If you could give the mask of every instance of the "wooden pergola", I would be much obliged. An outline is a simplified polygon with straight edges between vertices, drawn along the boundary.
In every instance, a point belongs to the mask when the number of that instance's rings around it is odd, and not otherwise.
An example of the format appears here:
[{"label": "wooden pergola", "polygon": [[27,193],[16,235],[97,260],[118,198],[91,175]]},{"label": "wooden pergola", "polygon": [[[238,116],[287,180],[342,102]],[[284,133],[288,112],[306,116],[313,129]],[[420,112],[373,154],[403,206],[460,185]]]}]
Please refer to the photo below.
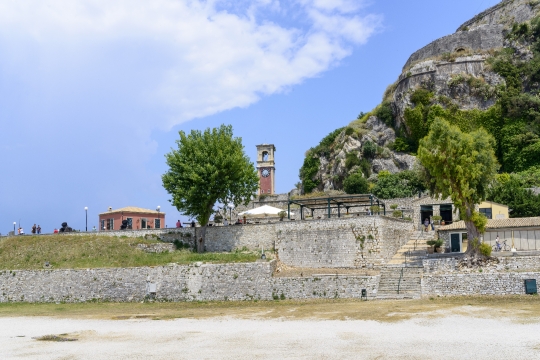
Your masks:
[{"label": "wooden pergola", "polygon": [[367,207],[378,206],[383,208],[383,214],[386,215],[386,208],[384,203],[372,194],[362,194],[360,195],[340,195],[325,197],[321,197],[298,199],[289,199],[288,204],[288,219],[290,219],[290,208],[291,204],[299,205],[300,207],[301,220],[304,220],[304,208],[310,209],[313,217],[314,210],[327,210],[327,217],[331,219],[332,209],[337,209],[338,218],[341,216],[341,209],[345,208],[348,214],[349,208],[362,207]]}]

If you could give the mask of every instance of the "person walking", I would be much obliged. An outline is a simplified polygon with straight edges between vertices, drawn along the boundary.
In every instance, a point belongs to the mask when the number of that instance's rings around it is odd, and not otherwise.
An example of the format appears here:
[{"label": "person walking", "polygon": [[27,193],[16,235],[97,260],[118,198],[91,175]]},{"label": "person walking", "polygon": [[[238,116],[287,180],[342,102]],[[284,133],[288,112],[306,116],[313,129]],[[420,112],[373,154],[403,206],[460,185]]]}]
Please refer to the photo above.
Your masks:
[{"label": "person walking", "polygon": [[36,231],[37,229],[37,234],[41,234],[41,230],[42,230],[39,224],[38,224],[37,228]]}]

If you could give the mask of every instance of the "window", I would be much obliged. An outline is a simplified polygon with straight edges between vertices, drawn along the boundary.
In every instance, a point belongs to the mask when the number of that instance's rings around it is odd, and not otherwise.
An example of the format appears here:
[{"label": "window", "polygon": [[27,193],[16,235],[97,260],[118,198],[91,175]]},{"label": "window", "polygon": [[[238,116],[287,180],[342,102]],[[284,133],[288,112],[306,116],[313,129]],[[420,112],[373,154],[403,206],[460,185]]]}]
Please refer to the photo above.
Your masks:
[{"label": "window", "polygon": [[161,219],[155,219],[154,222],[154,228],[157,229],[161,228],[160,223],[161,225],[160,220]]},{"label": "window", "polygon": [[132,229],[133,219],[134,218],[127,218],[127,229]]},{"label": "window", "polygon": [[262,154],[262,161],[268,161],[269,155],[268,157],[268,152],[264,151]]},{"label": "window", "polygon": [[492,209],[490,208],[481,208],[479,209],[480,213],[485,215],[487,219],[492,219]]},{"label": "window", "polygon": [[114,219],[107,219],[107,230],[114,230]]},{"label": "window", "polygon": [[101,220],[101,223],[100,230],[105,230],[105,220]]},{"label": "window", "polygon": [[141,229],[146,229],[147,227],[147,219],[145,218],[141,218]]}]

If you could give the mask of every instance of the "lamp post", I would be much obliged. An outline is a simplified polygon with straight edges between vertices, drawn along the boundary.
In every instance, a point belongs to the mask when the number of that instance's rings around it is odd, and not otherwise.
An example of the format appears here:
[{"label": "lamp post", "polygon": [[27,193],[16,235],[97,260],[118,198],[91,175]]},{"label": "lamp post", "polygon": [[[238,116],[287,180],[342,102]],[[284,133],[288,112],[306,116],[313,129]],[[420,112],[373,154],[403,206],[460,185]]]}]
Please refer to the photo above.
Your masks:
[{"label": "lamp post", "polygon": [[228,204],[227,207],[229,208],[230,212],[230,218],[229,220],[232,224],[232,208],[235,206],[231,204]]},{"label": "lamp post", "polygon": [[16,226],[16,222],[13,222],[14,230],[14,234],[15,236]]},{"label": "lamp post", "polygon": [[[161,229],[160,216],[160,207],[158,204],[156,211],[157,209],[158,215],[159,225]],[[154,227],[155,229],[155,226]]]},{"label": "lamp post", "polygon": [[86,220],[86,233],[88,230],[88,228],[87,221],[88,223],[87,218],[88,218],[87,215],[88,207],[85,207],[84,210],[85,210]]}]

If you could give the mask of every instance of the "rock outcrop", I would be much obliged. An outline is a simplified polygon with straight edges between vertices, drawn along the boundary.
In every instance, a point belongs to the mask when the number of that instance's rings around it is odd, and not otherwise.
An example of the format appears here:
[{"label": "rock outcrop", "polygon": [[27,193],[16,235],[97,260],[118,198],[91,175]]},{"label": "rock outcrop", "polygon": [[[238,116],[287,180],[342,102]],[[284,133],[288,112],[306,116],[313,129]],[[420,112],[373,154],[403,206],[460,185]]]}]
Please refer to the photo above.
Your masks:
[{"label": "rock outcrop", "polygon": [[[540,0],[503,0],[498,4],[479,14],[459,27],[456,33],[438,39],[413,53],[404,66],[401,74],[395,84],[391,85],[385,93],[382,104],[363,118],[354,121],[337,136],[328,150],[317,152],[315,148],[307,152],[307,157],[318,158],[318,168],[316,172],[304,171],[307,161],[301,171],[302,183],[313,182],[318,190],[341,190],[345,179],[353,173],[362,172],[366,178],[385,170],[393,173],[413,168],[416,161],[413,155],[394,151],[407,149],[407,144],[399,147],[406,141],[417,147],[419,138],[426,134],[412,136],[412,131],[406,119],[406,109],[414,109],[417,105],[411,98],[417,90],[423,89],[429,96],[429,106],[437,105],[444,109],[456,109],[460,111],[477,110],[483,111],[489,109],[498,101],[498,90],[506,85],[505,80],[494,71],[489,59],[498,55],[505,48],[511,49],[512,56],[520,61],[528,61],[534,57],[530,44],[517,41],[508,35],[515,31],[517,25],[531,20],[540,15]],[[368,143],[376,144],[376,154],[367,157],[364,149]]]}]

